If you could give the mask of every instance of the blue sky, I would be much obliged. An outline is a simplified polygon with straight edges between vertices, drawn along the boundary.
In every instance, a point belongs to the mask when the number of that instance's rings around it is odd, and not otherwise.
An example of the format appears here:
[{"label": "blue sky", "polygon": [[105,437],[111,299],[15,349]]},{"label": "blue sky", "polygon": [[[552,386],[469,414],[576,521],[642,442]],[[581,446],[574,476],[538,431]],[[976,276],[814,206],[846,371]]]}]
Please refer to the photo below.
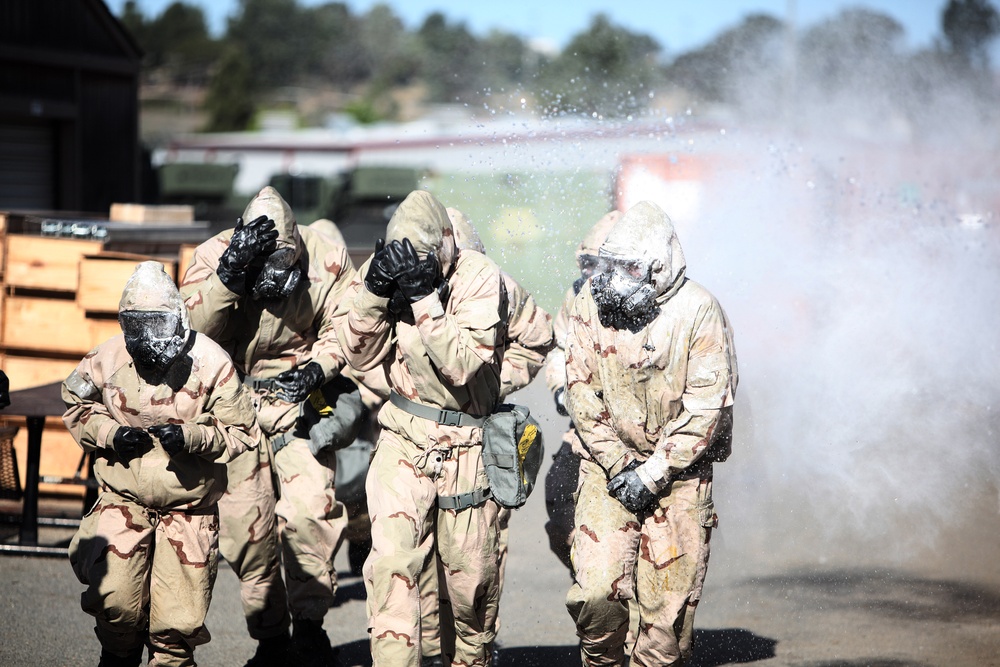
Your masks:
[{"label": "blue sky", "polygon": [[[702,45],[720,31],[736,24],[748,13],[767,13],[782,19],[794,14],[796,26],[806,27],[836,14],[844,8],[862,6],[890,15],[905,27],[908,46],[913,47],[929,46],[940,33],[940,16],[948,0],[621,0],[614,2],[603,0],[503,0],[499,2],[485,2],[465,0],[399,0],[387,2],[410,28],[417,28],[428,14],[439,10],[452,21],[463,21],[474,34],[485,35],[491,28],[499,28],[526,38],[542,40],[556,47],[563,47],[573,35],[587,28],[593,15],[602,12],[610,16],[613,22],[634,31],[646,33],[656,38],[667,54],[676,54]],[[224,30],[226,17],[238,6],[237,0],[186,0],[203,8],[212,31],[218,34]],[[156,16],[173,0],[137,0],[145,15]],[[377,3],[372,0],[346,0],[354,13],[363,13]],[[113,13],[119,14],[126,0],[105,0]],[[327,0],[298,0],[303,5],[321,4]]]}]

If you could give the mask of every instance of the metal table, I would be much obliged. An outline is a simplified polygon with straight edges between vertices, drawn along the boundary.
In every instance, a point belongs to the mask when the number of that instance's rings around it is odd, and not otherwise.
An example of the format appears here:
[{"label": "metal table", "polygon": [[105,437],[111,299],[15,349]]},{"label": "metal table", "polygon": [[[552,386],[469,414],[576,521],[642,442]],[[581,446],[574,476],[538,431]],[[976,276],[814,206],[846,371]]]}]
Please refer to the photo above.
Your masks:
[{"label": "metal table", "polygon": [[28,435],[27,457],[22,512],[18,544],[0,544],[0,554],[7,553],[59,556],[67,554],[67,548],[38,545],[38,530],[39,522],[38,509],[41,445],[46,417],[61,417],[66,408],[61,396],[61,381],[48,384],[16,391],[10,393],[11,405],[0,412],[2,416],[25,416]]}]

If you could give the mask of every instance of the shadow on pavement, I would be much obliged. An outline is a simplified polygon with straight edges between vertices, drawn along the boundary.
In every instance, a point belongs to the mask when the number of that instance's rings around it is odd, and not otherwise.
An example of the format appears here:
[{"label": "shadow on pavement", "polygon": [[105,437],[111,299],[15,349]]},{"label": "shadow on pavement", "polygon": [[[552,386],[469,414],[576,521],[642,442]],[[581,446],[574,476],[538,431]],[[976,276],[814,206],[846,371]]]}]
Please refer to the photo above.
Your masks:
[{"label": "shadow on pavement", "polygon": [[[775,657],[776,640],[758,636],[747,630],[740,629],[696,630],[696,654],[689,667],[720,667],[724,665],[755,662]],[[580,667],[579,646],[566,646],[541,646],[501,648],[499,652],[499,666],[506,667]],[[368,667],[372,664],[368,642],[359,640],[339,646],[339,664],[352,667]],[[871,667],[910,667],[906,665],[880,664]],[[815,665],[815,667],[841,667],[841,664],[831,665]],[[855,667],[844,662],[843,667]]]},{"label": "shadow on pavement", "polygon": [[799,663],[795,667],[930,667],[925,663],[920,663],[916,662],[891,659],[860,659],[856,660],[845,660],[813,662]]},{"label": "shadow on pavement", "polygon": [[[503,667],[580,667],[579,649],[575,646],[541,646],[539,647],[523,647],[501,648],[499,652],[499,664]],[[372,663],[368,641],[359,640],[338,646],[338,664],[345,667],[369,667]]]},{"label": "shadow on pavement", "polygon": [[580,663],[579,647],[574,646],[546,646],[501,648],[499,652],[499,663],[501,667],[578,667]]},{"label": "shadow on pavement", "polygon": [[341,578],[338,582],[338,587],[336,591],[334,600],[333,607],[337,607],[351,600],[362,601],[366,600],[366,593],[363,580],[350,581],[346,582]]},{"label": "shadow on pavement", "polygon": [[775,657],[776,640],[759,636],[745,629],[727,628],[725,629],[695,630],[695,652],[690,667],[717,667],[730,664],[750,663]]},{"label": "shadow on pavement", "polygon": [[364,640],[357,640],[337,646],[338,654],[337,665],[344,667],[371,667],[372,661],[369,645],[369,640]]},{"label": "shadow on pavement", "polygon": [[[888,570],[835,570],[824,572],[810,572],[787,576],[769,577],[748,581],[751,586],[766,587],[779,592],[789,599],[801,599],[811,605],[821,604],[825,608],[859,609],[878,614],[914,621],[1000,621],[1000,591],[975,584],[953,581],[926,579]],[[841,663],[830,663],[829,667],[833,667]],[[817,667],[828,667],[825,663]]]}]

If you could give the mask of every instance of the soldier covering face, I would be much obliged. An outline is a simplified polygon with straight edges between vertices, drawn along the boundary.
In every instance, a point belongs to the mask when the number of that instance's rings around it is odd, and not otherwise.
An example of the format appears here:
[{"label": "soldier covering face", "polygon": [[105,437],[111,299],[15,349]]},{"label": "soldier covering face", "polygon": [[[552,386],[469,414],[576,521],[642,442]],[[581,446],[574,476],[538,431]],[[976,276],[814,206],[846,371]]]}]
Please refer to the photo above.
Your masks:
[{"label": "soldier covering face", "polygon": [[[391,386],[390,401],[378,412],[381,431],[367,480],[368,503],[372,521],[372,551],[364,567],[373,661],[375,666],[419,665],[421,661],[419,580],[433,550],[440,557],[454,615],[455,652],[452,663],[487,667],[495,634],[498,591],[498,505],[490,499],[482,454],[482,423],[499,403],[507,301],[499,268],[482,254],[457,252],[452,227],[443,205],[427,192],[415,191],[400,204],[388,225],[386,241],[363,266],[336,316],[341,346],[353,368],[362,373],[378,368]],[[412,322],[394,316],[388,309],[392,297],[398,290],[412,308]],[[435,282],[442,279],[450,286],[448,298],[443,302]]]},{"label": "soldier covering face", "polygon": [[[244,609],[251,636],[260,641],[254,664],[285,664],[290,611],[296,662],[323,664],[334,659],[322,621],[333,601],[337,584],[333,561],[348,520],[345,506],[335,498],[336,439],[312,438],[320,419],[332,405],[322,405],[340,380],[344,362],[333,326],[333,313],[355,272],[344,246],[334,236],[298,225],[290,207],[274,188],[265,187],[252,199],[235,228],[221,233],[198,247],[181,286],[194,328],[219,342],[230,352],[244,382],[249,385],[267,443],[254,456],[242,457],[229,465],[230,488],[221,506],[223,555],[241,578]],[[352,421],[340,410],[351,402],[336,401],[337,413],[330,420]],[[283,585],[278,549],[283,549],[286,581]],[[352,404],[360,417],[360,399]]]},{"label": "soldier covering face", "polygon": [[[551,316],[537,305],[533,297],[508,273],[502,271],[502,279],[508,295],[508,320],[501,376],[501,396],[504,397],[528,385],[542,368],[547,353],[555,346]],[[454,654],[453,620],[446,600],[445,589],[439,585],[438,560],[435,556],[434,563],[421,576],[419,584],[421,595],[421,642],[425,664],[443,664],[441,656]],[[461,211],[448,207],[447,212],[453,228],[456,244],[460,252],[485,254],[486,250],[477,230]],[[498,517],[500,540],[498,575],[498,589],[503,592],[508,539],[509,509],[501,508]],[[499,614],[493,611],[490,616],[497,618],[496,632],[499,632]],[[494,604],[500,603],[498,594]],[[439,600],[438,591],[442,593]]]}]

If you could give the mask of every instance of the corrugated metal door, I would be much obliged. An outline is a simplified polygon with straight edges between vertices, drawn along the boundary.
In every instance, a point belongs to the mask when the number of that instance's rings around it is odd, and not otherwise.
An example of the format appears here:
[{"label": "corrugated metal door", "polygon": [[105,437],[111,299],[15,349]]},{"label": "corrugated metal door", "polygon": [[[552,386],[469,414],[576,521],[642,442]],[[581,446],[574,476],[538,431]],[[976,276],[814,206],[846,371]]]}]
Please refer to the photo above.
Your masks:
[{"label": "corrugated metal door", "polygon": [[31,209],[53,209],[55,205],[55,148],[54,129],[50,124],[36,123],[17,123],[0,120],[0,210]]}]

